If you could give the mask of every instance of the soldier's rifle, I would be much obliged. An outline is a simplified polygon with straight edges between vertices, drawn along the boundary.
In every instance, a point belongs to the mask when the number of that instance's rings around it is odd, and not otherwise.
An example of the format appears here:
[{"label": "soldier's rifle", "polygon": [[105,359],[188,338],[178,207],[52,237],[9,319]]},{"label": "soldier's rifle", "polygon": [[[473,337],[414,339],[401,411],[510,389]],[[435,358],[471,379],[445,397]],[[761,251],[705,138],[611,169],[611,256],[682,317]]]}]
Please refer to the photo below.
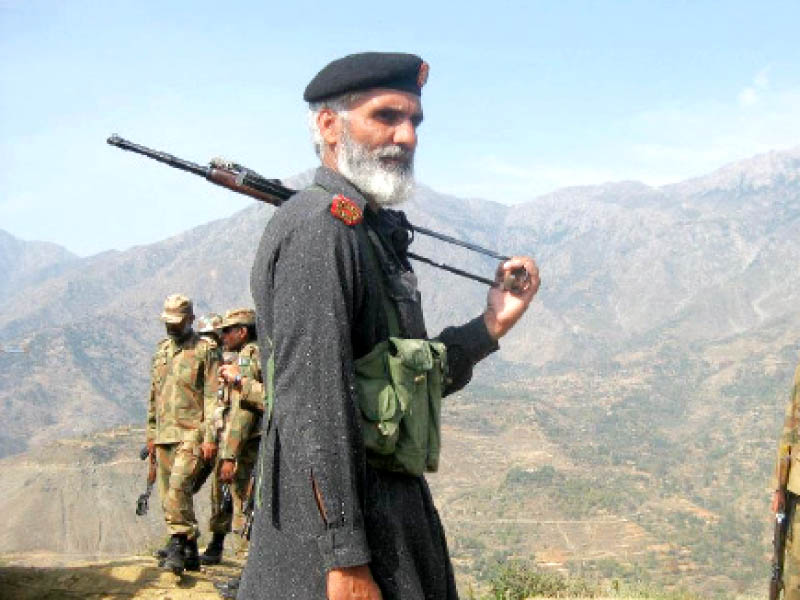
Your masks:
[{"label": "soldier's rifle", "polygon": [[246,498],[243,509],[244,519],[244,524],[240,535],[246,540],[250,540],[254,518],[256,477],[255,471],[251,473],[246,492]]},{"label": "soldier's rifle", "polygon": [[787,486],[789,471],[791,463],[791,455],[788,448],[785,455],[781,458],[778,464],[778,489],[783,499],[783,505],[779,507],[775,514],[775,523],[773,537],[773,554],[769,587],[769,600],[778,600],[781,591],[784,587],[783,582],[783,574],[786,539],[789,523],[788,515],[789,511],[787,492]]},{"label": "soldier's rifle", "polygon": [[[215,184],[278,207],[295,194],[296,190],[283,186],[279,180],[265,178],[254,171],[239,164],[219,158],[213,158],[208,166],[204,166],[134,143],[114,134],[107,139],[107,143],[122,149],[137,153],[168,165],[200,176]],[[523,269],[517,269],[501,284],[495,281],[408,251],[410,258],[463,277],[494,287],[501,285],[508,289],[517,289],[528,280],[527,272]],[[510,257],[472,243],[463,241],[426,228],[412,225],[412,231],[506,262]]]},{"label": "soldier's rifle", "polygon": [[225,483],[221,485],[222,493],[222,497],[220,503],[220,510],[221,514],[228,515],[232,515],[234,511],[233,510],[233,502],[230,484]]},{"label": "soldier's rifle", "polygon": [[[230,486],[227,482],[221,485],[222,495],[220,502],[220,513],[226,515],[233,515],[233,503]],[[231,409],[231,396],[233,391],[233,387],[232,383],[227,383],[221,380],[221,384],[218,392],[220,401],[225,408],[224,412],[228,413]],[[238,352],[226,351],[222,354],[221,364],[228,365],[236,363],[238,359]],[[225,422],[223,418],[222,429],[219,433],[220,444],[225,436]]]},{"label": "soldier's rifle", "polygon": [[149,506],[149,500],[156,478],[156,462],[155,453],[150,453],[148,446],[143,446],[139,453],[140,460],[145,460],[149,458],[149,462],[147,480],[146,491],[138,497],[136,505],[136,514],[141,517],[148,512]]}]

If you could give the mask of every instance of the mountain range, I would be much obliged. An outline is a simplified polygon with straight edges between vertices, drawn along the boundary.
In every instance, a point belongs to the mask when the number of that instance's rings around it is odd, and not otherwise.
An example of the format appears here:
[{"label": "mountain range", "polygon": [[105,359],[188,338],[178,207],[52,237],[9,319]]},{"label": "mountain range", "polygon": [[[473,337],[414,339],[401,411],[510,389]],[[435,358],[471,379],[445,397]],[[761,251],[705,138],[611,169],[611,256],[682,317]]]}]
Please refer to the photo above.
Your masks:
[{"label": "mountain range", "polygon": [[[593,519],[624,518],[638,529],[639,549],[663,573],[680,573],[714,589],[747,589],[766,566],[766,487],[779,424],[797,356],[800,293],[794,285],[800,253],[800,148],[755,156],[702,177],[659,188],[629,181],[563,189],[515,206],[443,195],[421,185],[405,209],[411,222],[509,254],[532,254],[540,266],[543,284],[527,315],[501,344],[501,351],[480,365],[474,382],[448,408],[460,445],[471,436],[525,436],[521,423],[538,438],[542,451],[527,450],[483,482],[490,488],[450,486],[443,475],[431,479],[456,538],[455,554],[479,577],[483,550],[467,515],[490,510],[494,527],[479,538],[506,553],[530,555],[538,538],[573,567],[576,559],[548,533],[515,542],[501,519],[520,523],[514,502],[552,521],[565,520],[564,490],[596,499],[575,509]],[[249,273],[258,239],[274,208],[256,203],[240,212],[154,244],[80,258],[53,244],[21,241],[0,230],[0,346],[26,344],[27,353],[0,353],[0,406],[10,426],[0,431],[0,456],[32,451],[56,440],[144,420],[149,357],[164,328],[157,319],[165,295],[180,291],[194,298],[197,313],[250,305]],[[420,264],[417,270],[430,334],[480,313],[485,302],[485,287]],[[493,260],[416,234],[414,252],[487,276],[495,270]],[[591,560],[598,572],[623,572],[632,561],[600,553]],[[487,442],[471,468],[491,467],[494,451]],[[724,542],[727,554],[711,553],[706,546]],[[306,173],[290,183],[297,186],[308,180]]]}]

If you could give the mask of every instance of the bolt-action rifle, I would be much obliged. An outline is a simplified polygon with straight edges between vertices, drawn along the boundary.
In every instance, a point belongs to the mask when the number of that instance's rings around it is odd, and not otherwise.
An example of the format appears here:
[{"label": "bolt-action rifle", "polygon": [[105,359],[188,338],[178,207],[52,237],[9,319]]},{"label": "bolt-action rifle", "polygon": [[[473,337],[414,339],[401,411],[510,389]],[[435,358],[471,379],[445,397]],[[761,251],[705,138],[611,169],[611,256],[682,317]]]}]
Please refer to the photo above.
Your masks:
[{"label": "bolt-action rifle", "polygon": [[[115,134],[106,139],[108,144],[140,154],[168,165],[203,177],[213,183],[278,207],[297,191],[283,186],[279,180],[265,178],[254,171],[236,163],[218,158],[213,159],[207,167],[126,140]],[[508,290],[520,290],[529,277],[524,269],[517,269],[500,284],[495,281],[419,255],[408,251],[410,258],[463,277],[494,287],[502,286]],[[507,261],[510,257],[468,242],[465,242],[423,227],[412,226],[412,231],[503,261]]]},{"label": "bolt-action rifle", "polygon": [[150,453],[147,446],[143,446],[139,454],[140,460],[144,460],[149,458],[149,463],[147,479],[146,491],[138,497],[136,505],[136,515],[141,516],[145,515],[148,511],[149,507],[149,500],[156,477],[156,462],[155,453]]},{"label": "bolt-action rifle", "polygon": [[783,505],[778,507],[775,517],[775,523],[773,537],[773,555],[770,581],[769,586],[769,600],[778,600],[780,593],[783,588],[783,573],[786,539],[788,527],[789,499],[787,495],[787,487],[788,477],[791,461],[791,454],[787,453],[785,457],[781,458],[778,465],[778,489],[783,499]]},{"label": "bolt-action rifle", "polygon": [[224,484],[221,486],[222,490],[222,497],[220,503],[220,510],[221,514],[226,515],[233,515],[233,501],[230,486],[230,484]]},{"label": "bolt-action rifle", "polygon": [[240,535],[246,540],[250,540],[254,518],[256,483],[255,469],[250,477],[246,492],[246,498],[243,509],[244,519],[244,524]]}]

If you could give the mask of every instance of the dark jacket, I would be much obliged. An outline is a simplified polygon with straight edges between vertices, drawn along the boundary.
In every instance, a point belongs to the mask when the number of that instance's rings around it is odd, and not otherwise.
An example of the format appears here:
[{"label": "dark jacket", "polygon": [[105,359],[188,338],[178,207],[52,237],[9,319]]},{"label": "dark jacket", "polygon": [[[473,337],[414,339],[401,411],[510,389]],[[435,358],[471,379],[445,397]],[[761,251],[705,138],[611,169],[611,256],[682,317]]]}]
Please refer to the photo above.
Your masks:
[{"label": "dark jacket", "polygon": [[[242,600],[289,598],[324,600],[326,570],[368,563],[386,600],[447,599],[457,598],[444,535],[424,478],[372,469],[367,463],[358,419],[353,362],[389,336],[386,316],[378,295],[381,274],[371,267],[357,228],[371,226],[383,241],[384,268],[391,279],[404,337],[426,338],[419,296],[405,252],[407,244],[402,213],[388,210],[370,211],[363,196],[348,181],[329,169],[319,168],[313,185],[297,194],[275,214],[265,229],[250,277],[256,309],[259,340],[273,340],[275,365],[273,422],[263,438],[258,502],[249,556],[238,597]],[[468,383],[475,363],[497,349],[480,316],[465,325],[445,329],[437,338],[447,346],[451,379],[446,394]],[[350,226],[330,214],[331,200],[341,193],[362,208],[364,223]]]}]

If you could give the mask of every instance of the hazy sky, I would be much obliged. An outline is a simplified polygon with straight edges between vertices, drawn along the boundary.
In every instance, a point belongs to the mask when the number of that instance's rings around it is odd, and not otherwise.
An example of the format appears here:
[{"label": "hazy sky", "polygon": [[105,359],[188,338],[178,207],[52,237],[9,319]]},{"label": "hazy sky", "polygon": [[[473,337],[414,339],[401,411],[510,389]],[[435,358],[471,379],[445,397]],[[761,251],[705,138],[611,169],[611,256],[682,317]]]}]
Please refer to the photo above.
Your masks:
[{"label": "hazy sky", "polygon": [[104,143],[110,133],[202,163],[221,154],[271,177],[286,177],[316,165],[306,129],[302,89],[326,62],[348,53],[366,50],[395,50],[419,53],[432,67],[423,96],[425,115],[417,157],[417,179],[443,192],[516,204],[562,186],[635,178],[655,186],[706,173],[728,162],[765,151],[800,146],[800,2],[765,1],[491,2],[154,2],[0,0],[0,227],[21,238],[54,241],[82,255],[156,241],[194,225],[227,216],[248,203],[248,199]]}]

